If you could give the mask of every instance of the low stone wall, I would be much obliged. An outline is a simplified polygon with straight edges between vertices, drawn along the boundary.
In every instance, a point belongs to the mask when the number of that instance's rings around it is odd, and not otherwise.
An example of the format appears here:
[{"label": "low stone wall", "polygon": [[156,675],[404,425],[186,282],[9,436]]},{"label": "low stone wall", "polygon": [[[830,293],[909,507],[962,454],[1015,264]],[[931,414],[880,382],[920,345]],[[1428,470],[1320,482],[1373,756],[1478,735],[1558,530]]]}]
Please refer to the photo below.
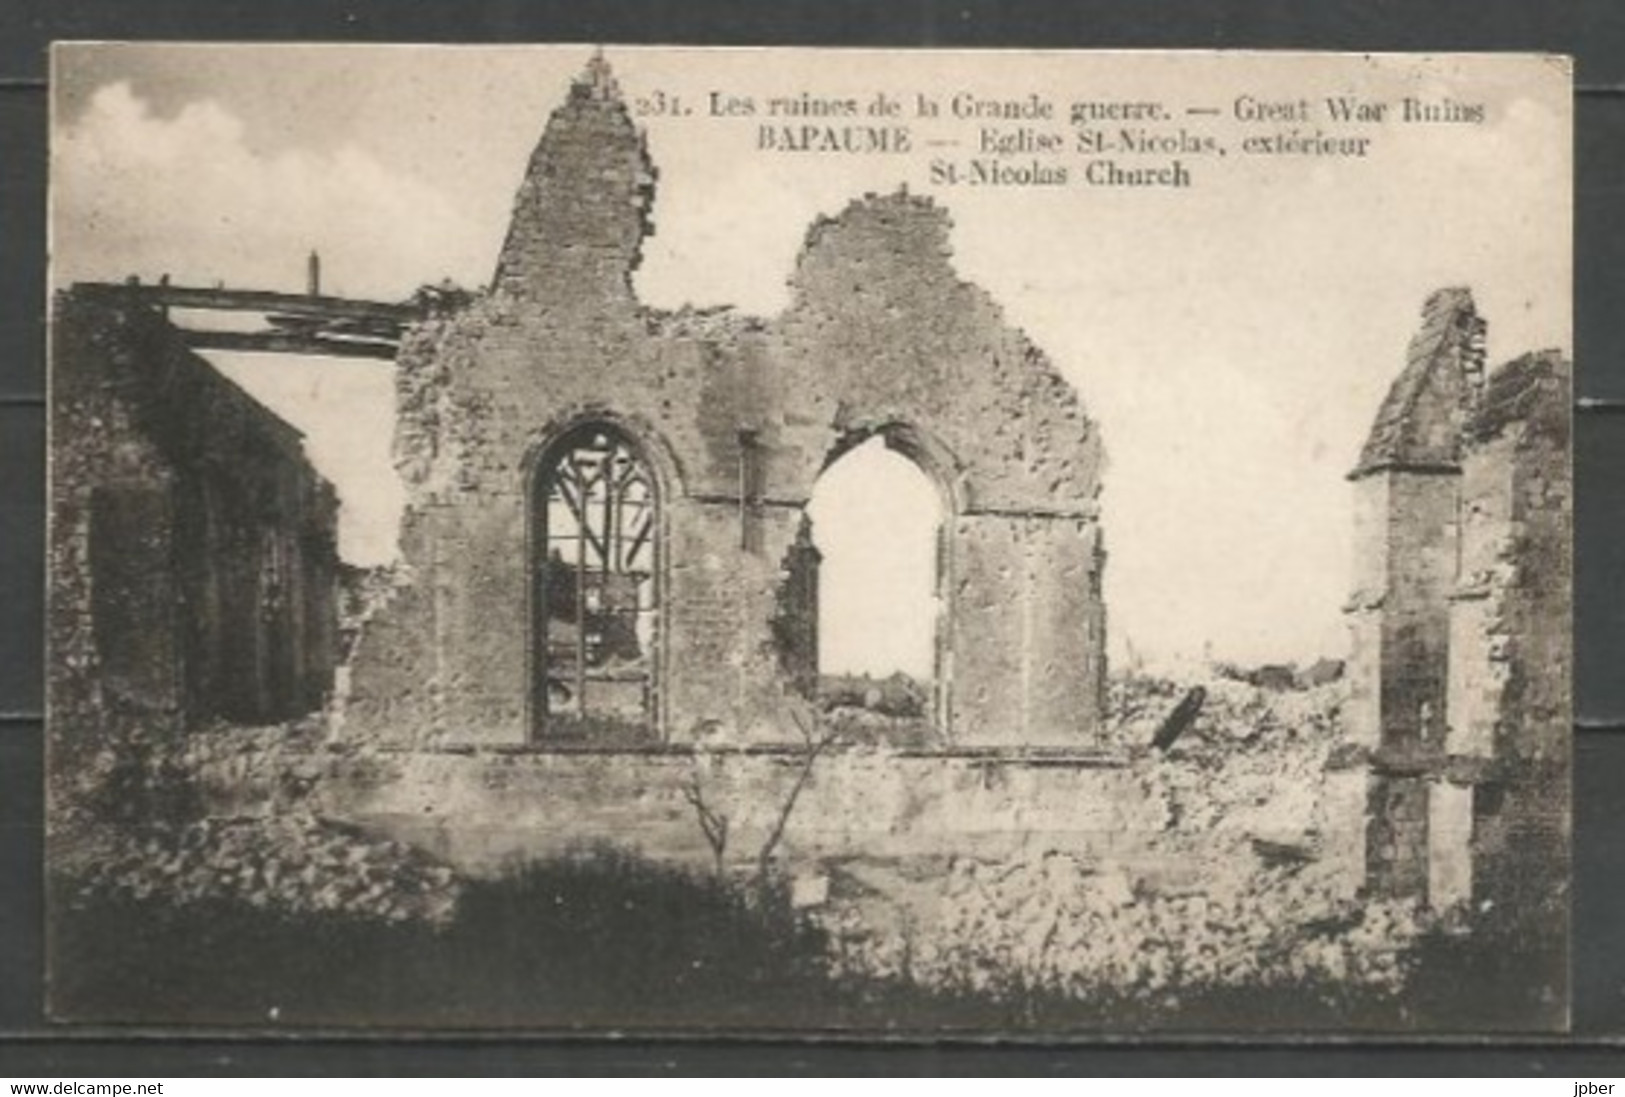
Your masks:
[{"label": "low stone wall", "polygon": [[728,830],[723,860],[742,869],[755,862],[804,772],[806,778],[775,850],[794,872],[841,860],[924,862],[944,856],[1013,863],[1052,851],[1088,864],[1107,860],[1151,890],[1203,891],[1228,871],[1213,864],[1214,850],[1258,848],[1316,861],[1354,891],[1361,879],[1366,843],[1367,771],[1356,758],[1336,764],[1341,683],[1282,693],[1214,678],[1206,683],[1207,702],[1191,730],[1166,751],[1149,747],[1158,724],[1184,691],[1173,683],[1119,683],[1110,746],[1092,750],[918,747],[831,742],[810,767],[799,739],[747,745],[723,739],[631,749],[552,749],[487,746],[404,747],[355,741],[342,724],[287,730],[218,729],[190,737],[184,769],[197,776],[205,814],[218,818],[303,813],[350,823],[420,846],[471,873],[487,874],[507,864],[606,843],[661,861],[711,869],[716,859],[701,822],[700,805]]},{"label": "low stone wall", "polygon": [[[723,859],[731,871],[752,867],[772,834],[806,762],[798,751],[670,749],[638,752],[422,751],[339,752],[319,749],[264,753],[223,750],[202,767],[205,812],[214,818],[275,817],[295,810],[342,821],[417,847],[472,875],[492,875],[514,864],[608,844],[653,860],[709,870],[716,862],[694,798],[728,827]],[[925,863],[948,856],[1011,864],[1054,852],[1087,864],[1106,863],[1154,890],[1205,891],[1216,885],[1212,851],[1253,842],[1302,848],[1354,891],[1363,852],[1364,806],[1351,794],[1343,804],[1332,781],[1320,795],[1285,798],[1263,809],[1191,821],[1159,787],[1187,766],[1178,759],[1069,754],[937,753],[844,749],[817,758],[772,852],[795,872],[852,861]],[[1349,790],[1364,789],[1364,774],[1349,773]]]}]

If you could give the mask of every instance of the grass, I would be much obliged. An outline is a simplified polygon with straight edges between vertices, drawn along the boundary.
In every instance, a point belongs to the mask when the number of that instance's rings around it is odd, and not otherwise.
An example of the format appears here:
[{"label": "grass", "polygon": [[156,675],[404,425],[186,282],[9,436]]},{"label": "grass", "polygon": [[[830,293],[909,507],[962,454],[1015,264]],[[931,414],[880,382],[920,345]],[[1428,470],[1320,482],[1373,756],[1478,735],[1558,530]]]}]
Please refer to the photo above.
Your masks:
[{"label": "grass", "polygon": [[51,944],[53,1008],[76,1020],[212,1023],[467,1025],[686,1027],[697,1016],[736,1026],[760,1021],[766,1010],[792,1010],[823,983],[817,964],[824,940],[776,895],[756,904],[708,879],[613,854],[550,861],[468,886],[454,923],[442,929],[333,914],[290,914],[228,902],[175,905],[159,900],[117,900],[58,912]]},{"label": "grass", "polygon": [[830,978],[823,969],[825,938],[777,893],[756,899],[707,877],[650,864],[615,852],[538,863],[495,880],[470,883],[454,923],[441,929],[328,914],[291,915],[234,903],[175,905],[159,899],[118,901],[56,911],[51,942],[52,1011],[74,1021],[297,1026],[523,1027],[536,1029],[929,1032],[958,1031],[1075,1034],[1104,1030],[1210,1031],[1453,1030],[1529,1025],[1536,1003],[1517,991],[1537,985],[1543,958],[1490,944],[1439,939],[1421,951],[1418,992],[1395,1001],[1332,982],[1149,998],[1125,991],[1084,1001],[1014,988],[998,996],[927,991],[903,982]]}]

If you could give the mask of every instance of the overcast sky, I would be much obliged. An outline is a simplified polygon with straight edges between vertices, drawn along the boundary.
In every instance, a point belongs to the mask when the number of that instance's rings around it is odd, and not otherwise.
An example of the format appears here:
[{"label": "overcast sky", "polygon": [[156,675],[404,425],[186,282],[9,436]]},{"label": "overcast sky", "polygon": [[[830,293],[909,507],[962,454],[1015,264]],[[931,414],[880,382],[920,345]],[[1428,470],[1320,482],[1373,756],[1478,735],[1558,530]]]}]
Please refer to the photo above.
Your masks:
[{"label": "overcast sky", "polygon": [[[1394,58],[1311,59],[1279,55],[850,54],[611,50],[606,54],[629,98],[663,90],[699,107],[711,90],[765,97],[809,90],[868,99],[877,91],[1011,98],[1036,90],[1056,99],[1149,99],[1228,110],[1242,94],[1269,101],[1343,94],[1485,103],[1485,125],[1385,127],[1365,160],[1245,157],[1189,165],[1200,177],[1191,190],[933,187],[925,149],[912,156],[803,157],[754,151],[755,122],[692,117],[644,119],[659,174],[654,223],[636,286],[652,306],[731,304],[768,316],[786,303],[785,281],[809,223],[868,190],[928,192],[952,212],[956,268],[991,292],[1076,386],[1101,429],[1110,458],[1102,501],[1108,549],[1107,594],[1114,646],[1158,659],[1202,653],[1257,662],[1342,652],[1341,604],[1349,585],[1349,469],[1431,289],[1468,284],[1488,319],[1491,361],[1570,342],[1570,131],[1566,76],[1554,62],[1528,58],[1440,59],[1424,69]],[[52,251],[56,281],[168,275],[177,283],[302,290],[307,251],[321,251],[327,292],[394,300],[444,276],[471,287],[488,282],[526,159],[589,48],[173,47],[67,47],[56,54]],[[391,385],[388,365],[214,354],[219,367],[305,431],[311,456],[343,498],[342,551],[361,563],[390,557],[402,494],[389,463]],[[1192,128],[1237,141],[1243,127],[1222,116]]]}]

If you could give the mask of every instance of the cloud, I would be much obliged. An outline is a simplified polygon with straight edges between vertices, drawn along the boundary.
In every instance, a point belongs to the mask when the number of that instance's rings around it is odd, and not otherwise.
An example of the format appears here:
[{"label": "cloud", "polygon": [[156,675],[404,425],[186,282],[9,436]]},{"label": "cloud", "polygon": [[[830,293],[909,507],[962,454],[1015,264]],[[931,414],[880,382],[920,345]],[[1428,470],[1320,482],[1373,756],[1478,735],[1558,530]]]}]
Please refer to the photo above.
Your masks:
[{"label": "cloud", "polygon": [[468,283],[486,278],[493,244],[478,233],[452,198],[411,175],[390,169],[354,142],[326,151],[289,149],[270,154],[258,152],[240,119],[214,101],[192,102],[170,117],[159,117],[126,81],[98,88],[81,116],[58,130],[53,146],[53,272],[58,283],[74,280],[118,280],[133,273],[149,280],[167,272],[176,282],[291,290],[304,289],[305,253],[313,247],[323,254],[324,288],[347,295],[399,299],[423,283],[449,276]]},{"label": "cloud", "polygon": [[[306,250],[315,246],[323,256],[324,290],[349,296],[397,299],[448,273],[467,283],[482,277],[489,257],[470,247],[471,229],[456,204],[430,186],[388,169],[352,142],[329,152],[297,150],[260,154],[241,120],[212,101],[191,103],[171,117],[160,118],[122,81],[97,90],[80,119],[59,130],[53,149],[53,272],[59,284],[80,280],[119,280],[134,273],[151,282],[165,272],[182,285],[223,283],[240,288],[303,290]],[[404,491],[392,468],[389,449],[393,420],[392,375],[387,366],[300,357],[209,353],[209,361],[266,406],[304,432],[308,457],[340,493],[340,552],[359,564],[391,560]]]}]

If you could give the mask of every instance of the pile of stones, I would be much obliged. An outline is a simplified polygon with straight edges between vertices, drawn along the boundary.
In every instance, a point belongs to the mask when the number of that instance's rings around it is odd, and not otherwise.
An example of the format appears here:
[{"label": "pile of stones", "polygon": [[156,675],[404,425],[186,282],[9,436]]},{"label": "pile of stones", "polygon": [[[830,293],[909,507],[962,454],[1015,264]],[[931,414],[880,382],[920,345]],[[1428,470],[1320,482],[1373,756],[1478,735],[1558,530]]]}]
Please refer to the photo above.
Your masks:
[{"label": "pile of stones", "polygon": [[93,859],[86,860],[74,877],[69,901],[87,905],[111,899],[160,900],[176,905],[226,901],[289,914],[336,913],[394,923],[420,921],[443,926],[454,917],[462,885],[457,875],[422,852],[394,841],[377,839],[307,814],[247,819],[200,820],[177,825],[125,829],[106,835]]},{"label": "pile of stones", "polygon": [[[1364,822],[1340,818],[1327,807],[1327,762],[1343,741],[1340,714],[1347,683],[1333,679],[1280,690],[1215,674],[1185,683],[1147,677],[1114,680],[1108,745],[1123,755],[1158,831],[1122,836],[1112,857],[1039,849],[1003,859],[957,857],[930,887],[917,880],[845,902],[835,901],[822,913],[838,969],[981,993],[1041,990],[1073,996],[1109,991],[1152,998],[1201,989],[1335,983],[1381,994],[1398,994],[1433,918],[1417,902],[1360,897],[1347,860],[1323,854],[1339,830]],[[1172,741],[1153,746],[1167,720],[1195,692],[1196,712]]]},{"label": "pile of stones", "polygon": [[1217,875],[1203,891],[1155,893],[1136,883],[1125,871],[1092,868],[1070,855],[1053,852],[1027,861],[995,863],[964,858],[954,861],[934,902],[913,902],[899,932],[877,933],[835,908],[827,914],[837,969],[849,974],[907,979],[931,988],[1003,995],[1039,990],[1076,998],[1106,992],[1158,1001],[1169,995],[1227,987],[1263,988],[1328,983],[1397,995],[1405,986],[1415,942],[1429,923],[1417,904],[1397,901],[1339,900],[1327,882],[1300,868],[1262,868],[1242,876]]}]

